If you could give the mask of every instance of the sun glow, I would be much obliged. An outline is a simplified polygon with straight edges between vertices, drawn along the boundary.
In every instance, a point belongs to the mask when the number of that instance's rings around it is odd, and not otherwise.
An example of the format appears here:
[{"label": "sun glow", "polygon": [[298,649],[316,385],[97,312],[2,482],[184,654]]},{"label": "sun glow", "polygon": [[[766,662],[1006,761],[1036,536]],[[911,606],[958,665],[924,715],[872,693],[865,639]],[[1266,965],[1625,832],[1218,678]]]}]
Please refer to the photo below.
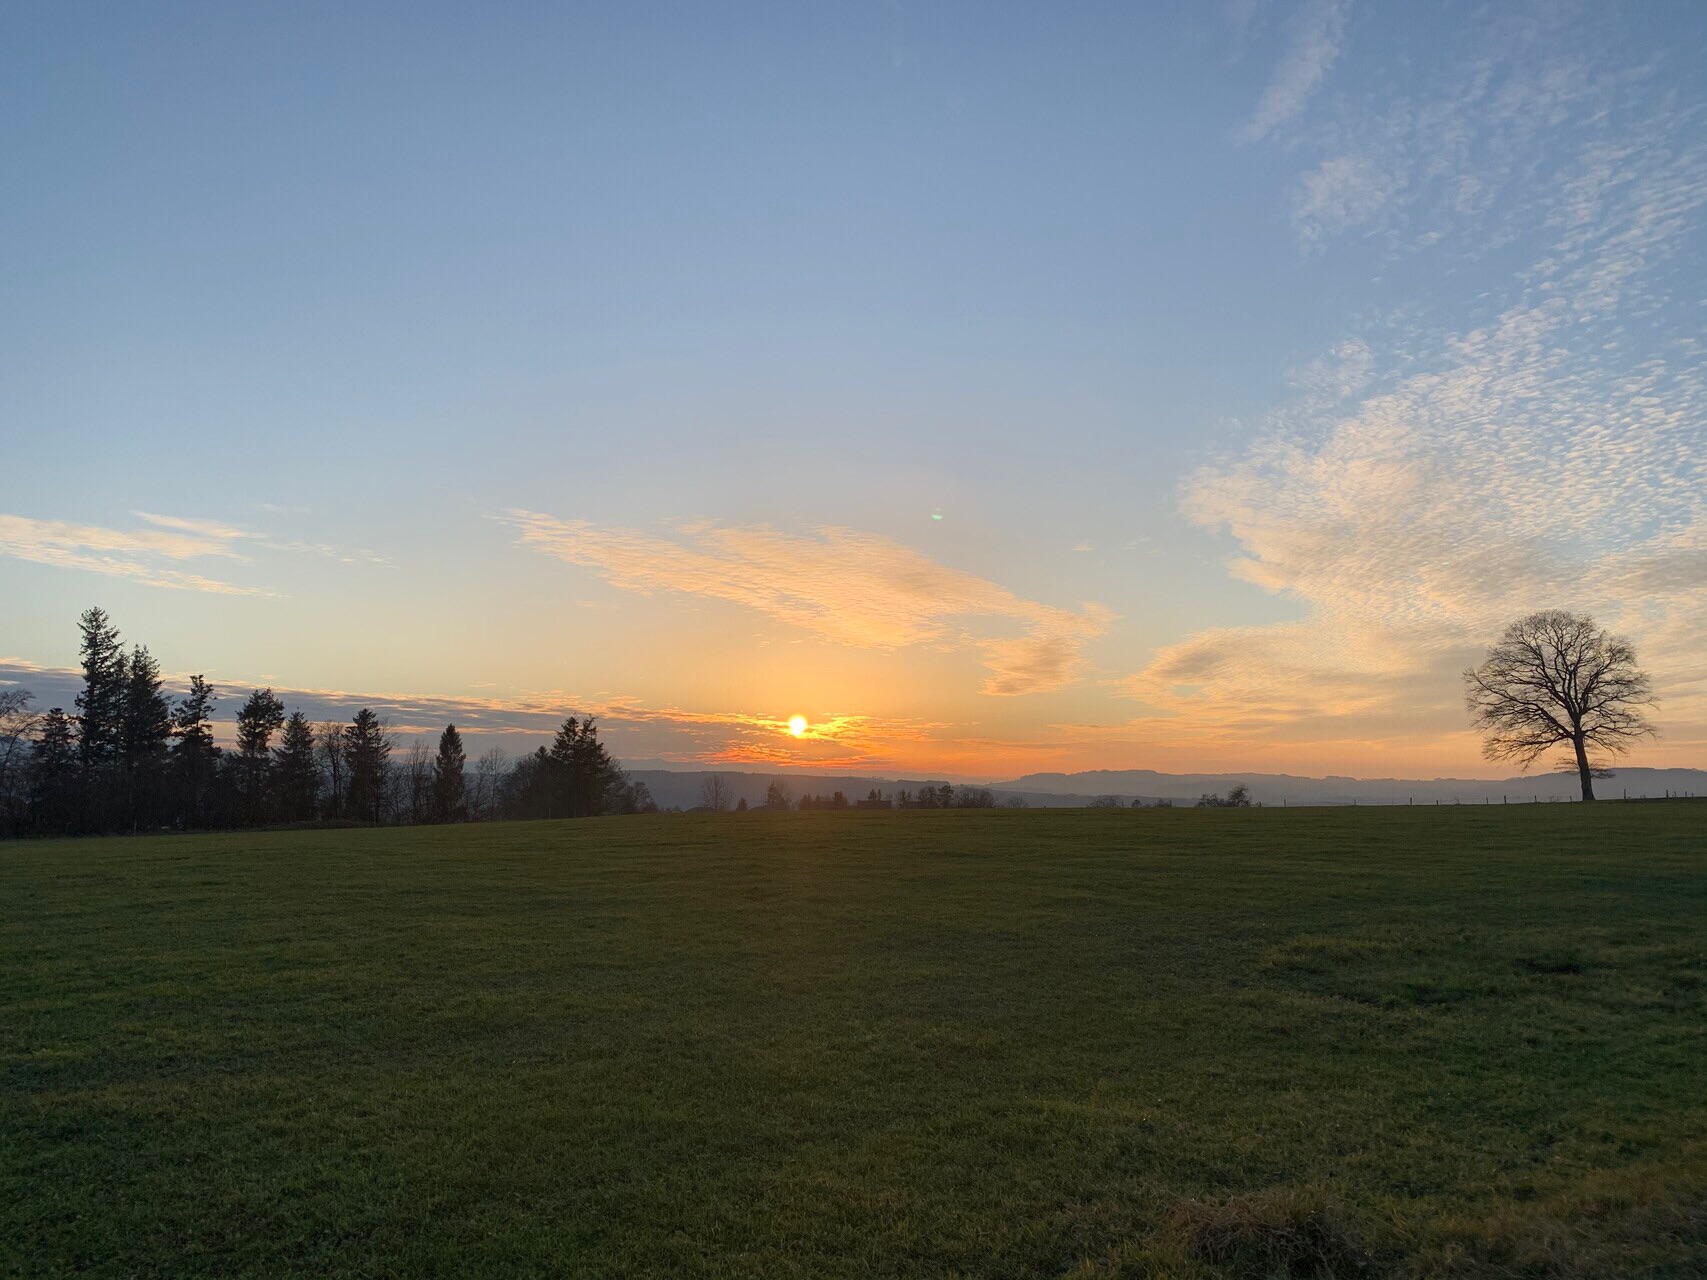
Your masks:
[{"label": "sun glow", "polygon": [[808,727],[808,722],[803,715],[796,714],[790,717],[787,723],[788,732],[795,738],[803,737]]}]

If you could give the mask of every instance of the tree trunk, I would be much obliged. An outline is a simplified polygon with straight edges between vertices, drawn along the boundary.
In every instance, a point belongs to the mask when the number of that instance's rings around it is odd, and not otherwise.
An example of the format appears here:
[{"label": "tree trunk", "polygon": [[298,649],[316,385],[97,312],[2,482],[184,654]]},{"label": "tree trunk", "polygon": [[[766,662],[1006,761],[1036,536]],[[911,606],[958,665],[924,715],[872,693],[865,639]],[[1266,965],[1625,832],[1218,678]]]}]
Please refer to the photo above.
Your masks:
[{"label": "tree trunk", "polygon": [[1584,737],[1579,734],[1573,739],[1582,792],[1582,799],[1586,802],[1595,800],[1593,788],[1591,767],[1588,760]]}]

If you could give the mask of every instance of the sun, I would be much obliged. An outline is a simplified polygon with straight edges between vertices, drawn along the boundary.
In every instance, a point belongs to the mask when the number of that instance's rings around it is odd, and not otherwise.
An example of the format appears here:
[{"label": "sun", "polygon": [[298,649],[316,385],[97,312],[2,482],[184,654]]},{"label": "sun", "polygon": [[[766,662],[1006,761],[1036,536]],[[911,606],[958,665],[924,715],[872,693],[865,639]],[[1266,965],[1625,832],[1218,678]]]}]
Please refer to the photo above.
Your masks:
[{"label": "sun", "polygon": [[804,715],[794,714],[787,722],[788,732],[795,738],[803,737],[808,727],[808,723]]}]

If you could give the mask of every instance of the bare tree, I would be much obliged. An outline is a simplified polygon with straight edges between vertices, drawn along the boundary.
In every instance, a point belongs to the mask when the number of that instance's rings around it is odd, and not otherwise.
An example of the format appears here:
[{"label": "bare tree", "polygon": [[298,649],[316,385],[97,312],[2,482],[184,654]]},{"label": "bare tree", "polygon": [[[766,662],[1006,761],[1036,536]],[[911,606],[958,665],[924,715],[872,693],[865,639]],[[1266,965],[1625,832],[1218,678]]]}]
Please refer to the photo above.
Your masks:
[{"label": "bare tree", "polygon": [[20,688],[0,692],[0,827],[10,823],[21,805],[25,767],[28,753],[25,745],[41,720],[40,715],[29,710],[32,694]]},{"label": "bare tree", "polygon": [[1606,775],[1605,764],[1589,755],[1592,749],[1610,756],[1625,753],[1636,740],[1655,732],[1641,709],[1653,703],[1650,678],[1638,668],[1631,643],[1599,628],[1590,616],[1554,610],[1534,613],[1511,624],[1480,667],[1464,671],[1467,705],[1484,737],[1483,753],[1487,759],[1516,759],[1526,768],[1554,746],[1569,746],[1571,752],[1559,767],[1577,766],[1584,801],[1594,800],[1592,778]]},{"label": "bare tree", "polygon": [[727,780],[721,775],[712,774],[704,778],[700,791],[700,807],[719,812],[728,810],[732,803],[732,790]]},{"label": "bare tree", "polygon": [[315,726],[317,748],[328,787],[326,815],[336,818],[343,812],[346,776],[346,757],[344,725],[337,721],[326,721]]},{"label": "bare tree", "polygon": [[432,757],[425,743],[418,737],[413,739],[404,754],[397,780],[398,793],[394,811],[400,815],[406,810],[409,824],[418,824],[427,821],[432,812]]},{"label": "bare tree", "polygon": [[470,792],[470,819],[476,821],[491,819],[496,811],[501,781],[508,770],[508,756],[501,747],[493,746],[481,755],[476,762],[473,782]]}]

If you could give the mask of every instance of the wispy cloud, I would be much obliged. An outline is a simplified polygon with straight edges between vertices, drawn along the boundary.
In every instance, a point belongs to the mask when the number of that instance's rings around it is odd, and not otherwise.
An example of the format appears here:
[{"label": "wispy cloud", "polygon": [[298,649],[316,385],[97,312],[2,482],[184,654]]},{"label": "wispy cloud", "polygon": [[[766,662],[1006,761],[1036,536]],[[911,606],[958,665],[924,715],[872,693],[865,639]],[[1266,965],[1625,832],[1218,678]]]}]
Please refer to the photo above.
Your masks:
[{"label": "wispy cloud", "polygon": [[1316,93],[1340,54],[1350,7],[1349,0],[1305,0],[1288,22],[1288,44],[1273,77],[1259,101],[1253,115],[1242,131],[1243,140],[1253,143],[1301,113],[1311,97]]},{"label": "wispy cloud", "polygon": [[[983,691],[1004,696],[1057,689],[1078,677],[1084,643],[1106,631],[1114,616],[1104,606],[1088,602],[1073,610],[1023,599],[995,583],[948,567],[887,538],[842,528],[825,528],[803,537],[764,526],[689,525],[673,539],[514,509],[500,517],[520,531],[520,543],[553,557],[594,569],[615,586],[638,592],[679,592],[733,602],[840,644],[883,650],[922,645],[978,650],[988,671]],[[1018,635],[989,635],[992,626],[1020,629]]]},{"label": "wispy cloud", "polygon": [[64,521],[0,514],[0,554],[29,562],[124,578],[150,586],[231,595],[265,595],[269,592],[167,567],[161,562],[174,562],[203,557],[240,558],[227,541],[198,532],[159,529],[119,530]]},{"label": "wispy cloud", "polygon": [[157,527],[182,531],[215,541],[226,542],[259,536],[246,530],[216,521],[156,514],[139,510],[131,513],[142,520]]},{"label": "wispy cloud", "polygon": [[248,563],[254,551],[317,554],[349,563],[363,562],[390,565],[388,558],[370,552],[278,538],[218,521],[139,511],[132,513],[148,527],[125,529],[0,513],[0,554],[29,562],[106,575],[161,588],[240,596],[271,596],[277,593],[262,586],[242,585],[171,567],[171,563],[206,557]]},{"label": "wispy cloud", "polygon": [[361,548],[348,548],[297,539],[286,539],[212,520],[161,515],[136,510],[133,515],[159,527],[183,531],[221,542],[248,541],[257,547],[280,552],[317,555],[347,563],[370,563],[390,566],[393,562],[389,557]]}]

